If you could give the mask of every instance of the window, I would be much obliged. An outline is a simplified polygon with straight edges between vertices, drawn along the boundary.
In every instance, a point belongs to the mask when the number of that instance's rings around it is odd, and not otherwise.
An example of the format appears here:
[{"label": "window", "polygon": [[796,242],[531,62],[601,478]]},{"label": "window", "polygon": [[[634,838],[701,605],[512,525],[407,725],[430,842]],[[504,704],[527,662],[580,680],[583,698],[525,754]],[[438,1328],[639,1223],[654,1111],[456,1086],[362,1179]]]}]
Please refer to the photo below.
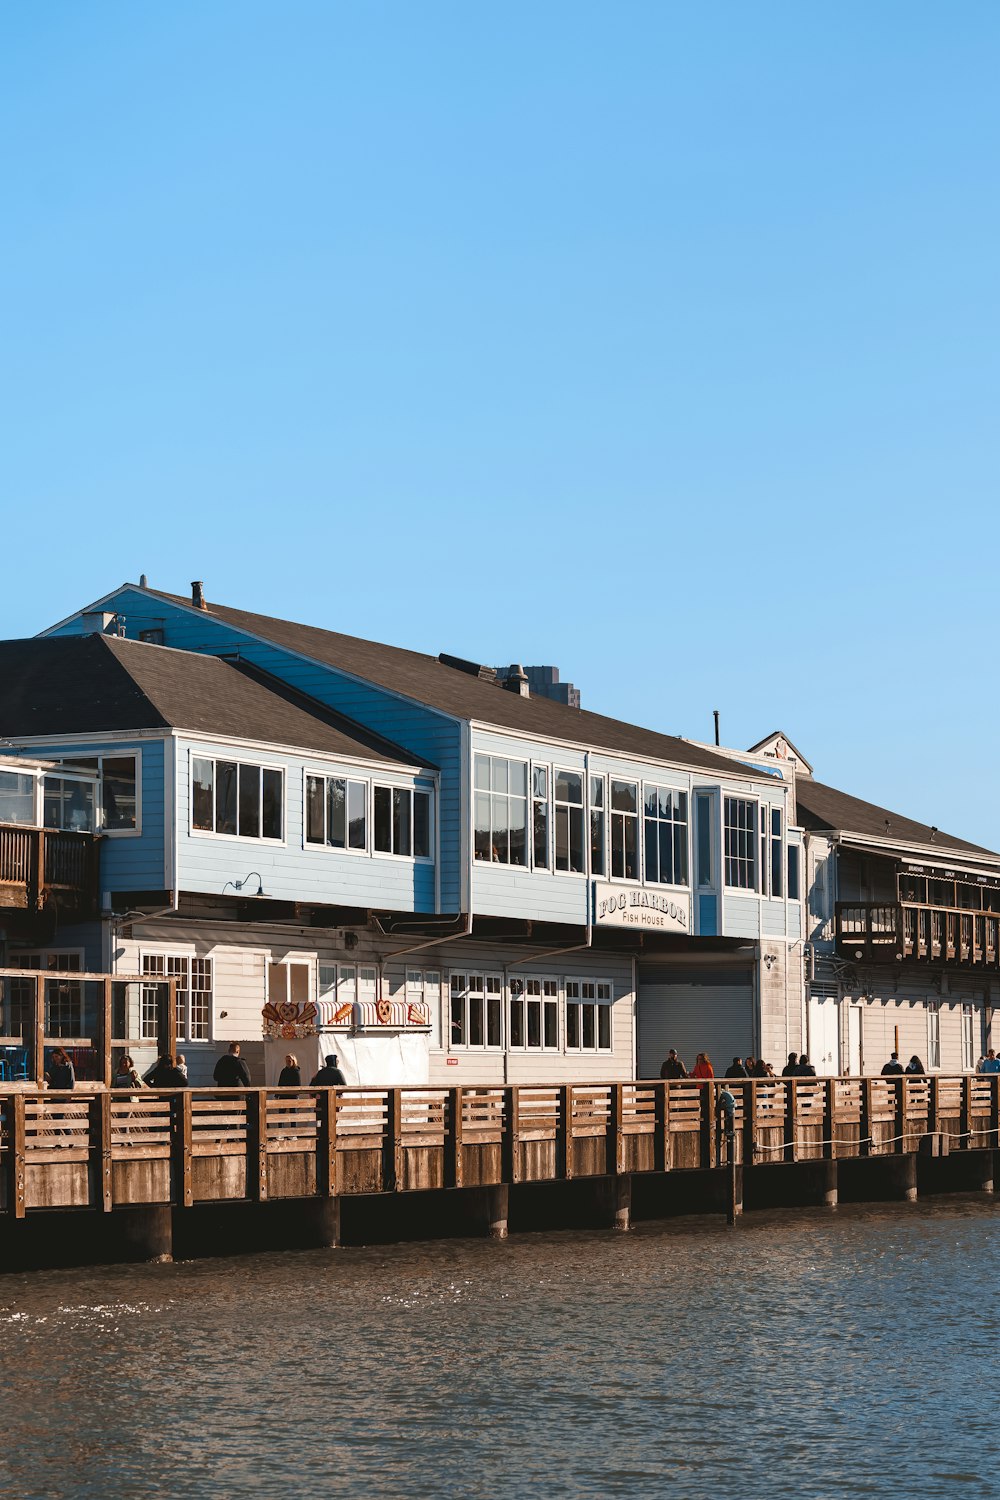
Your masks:
[{"label": "window", "polygon": [[549,806],[548,801],[548,767],[535,765],[532,769],[532,818],[533,840],[533,864],[536,869],[547,869],[549,864],[548,831]]},{"label": "window", "polygon": [[632,782],[612,780],[610,786],[611,860],[611,875],[616,879],[639,880],[638,837],[638,797],[636,784]]},{"label": "window", "polygon": [[800,849],[798,845],[789,844],[787,850],[787,891],[788,899],[792,901],[798,901],[800,897],[799,876]]},{"label": "window", "polygon": [[554,774],[555,860],[555,870],[562,872],[585,873],[585,855],[583,777],[581,773],[556,769]]},{"label": "window", "polygon": [[91,780],[85,780],[62,774],[48,774],[43,779],[43,823],[45,827],[68,831],[93,832],[96,825],[96,783]]},{"label": "window", "polygon": [[101,783],[102,827],[105,832],[133,831],[138,828],[137,758],[134,754],[116,757],[101,756]]},{"label": "window", "polygon": [[475,760],[475,857],[480,860],[522,866],[527,864],[527,763],[477,753]]},{"label": "window", "polygon": [[687,885],[687,793],[670,788],[647,785],[645,789],[645,878],[646,882]]},{"label": "window", "polygon": [[310,997],[310,965],[306,962],[293,962],[279,963],[269,962],[267,972],[267,999],[270,1004],[281,1005],[286,1003],[307,1004]]},{"label": "window", "polygon": [[566,1050],[612,1050],[612,1031],[611,1024],[613,992],[611,983],[591,980],[565,980],[566,1004]]},{"label": "window", "polygon": [[[68,980],[46,980],[44,987],[44,1032],[46,1037],[70,1038],[85,1035],[84,984]],[[74,973],[83,971],[83,956],[81,950],[49,950],[15,954],[11,960],[11,967],[67,973]],[[33,1024],[35,985],[33,980],[15,980],[11,981],[11,1025],[22,1029]]]},{"label": "window", "polygon": [[700,792],[695,794],[696,838],[696,878],[699,889],[713,888],[715,883],[713,853],[714,796],[710,793]]},{"label": "window", "polygon": [[399,788],[375,785],[374,790],[374,847],[377,852],[425,858],[430,858],[430,797],[428,793],[408,788]]},{"label": "window", "polygon": [[450,1046],[464,1048],[499,1048],[501,1044],[501,1007],[502,981],[500,975],[452,973],[450,977]]},{"label": "window", "polygon": [[593,875],[604,875],[606,871],[605,784],[603,776],[590,776],[590,868]]},{"label": "window", "polygon": [[771,838],[770,842],[771,864],[771,888],[770,893],[772,897],[781,897],[783,893],[783,875],[784,869],[782,823],[782,812],[780,808],[772,807],[770,813]]},{"label": "window", "polygon": [[938,1003],[929,1003],[927,1009],[928,1035],[928,1068],[935,1069],[940,1069],[940,1009]]},{"label": "window", "polygon": [[970,1004],[962,1004],[962,1071],[974,1071],[979,1055],[979,1042],[977,1036],[976,1015],[975,1007]]},{"label": "window", "polygon": [[35,777],[18,772],[3,770],[0,774],[0,824],[34,825],[36,820],[35,805]]},{"label": "window", "polygon": [[420,1024],[418,1018],[422,1012],[431,1026],[429,1044],[433,1049],[441,1047],[441,976],[438,970],[407,969],[405,981],[405,996],[407,1004],[407,1020],[412,1024]]},{"label": "window", "polygon": [[750,800],[726,796],[724,805],[725,809],[724,833],[725,841],[725,879],[728,886],[743,889],[756,890],[755,840],[756,804]]},{"label": "window", "polygon": [[[184,955],[142,954],[141,974],[157,978],[171,978],[176,980],[176,1027],[178,1040],[209,1041],[211,1036],[213,980],[211,959],[201,959]],[[156,1015],[158,986],[143,986],[140,1004],[140,1034],[145,1039],[156,1039]]]},{"label": "window", "polygon": [[192,829],[243,838],[279,841],[283,838],[283,774],[282,770],[231,761],[192,757]]},{"label": "window", "polygon": [[367,786],[365,782],[346,779],[306,775],[306,843],[364,852],[367,848]]},{"label": "window", "polygon": [[540,1050],[559,1050],[558,1001],[558,984],[554,978],[511,978],[509,1006],[509,1046],[513,1049]]}]

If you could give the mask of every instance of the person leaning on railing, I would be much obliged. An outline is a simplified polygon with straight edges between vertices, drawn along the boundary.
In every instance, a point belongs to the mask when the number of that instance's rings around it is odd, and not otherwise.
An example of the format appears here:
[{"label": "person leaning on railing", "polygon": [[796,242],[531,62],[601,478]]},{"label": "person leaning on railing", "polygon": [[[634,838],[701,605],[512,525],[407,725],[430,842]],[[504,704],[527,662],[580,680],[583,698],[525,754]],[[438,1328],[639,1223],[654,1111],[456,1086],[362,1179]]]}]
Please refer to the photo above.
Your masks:
[{"label": "person leaning on railing", "polygon": [[338,1055],[330,1054],[324,1057],[324,1065],[311,1079],[310,1086],[342,1086],[346,1084],[346,1080],[338,1064]]}]

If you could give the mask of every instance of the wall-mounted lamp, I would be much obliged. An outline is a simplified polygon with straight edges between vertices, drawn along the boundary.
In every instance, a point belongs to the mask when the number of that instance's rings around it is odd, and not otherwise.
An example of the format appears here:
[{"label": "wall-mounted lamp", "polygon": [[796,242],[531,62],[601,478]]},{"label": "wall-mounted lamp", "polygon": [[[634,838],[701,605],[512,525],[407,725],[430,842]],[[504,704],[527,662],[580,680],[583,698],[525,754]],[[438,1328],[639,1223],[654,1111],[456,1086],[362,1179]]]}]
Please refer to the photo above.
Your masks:
[{"label": "wall-mounted lamp", "polygon": [[359,939],[357,934],[353,932],[346,932],[344,935],[344,945],[346,950],[352,950],[357,947]]},{"label": "wall-mounted lamp", "polygon": [[763,961],[769,971],[778,960],[778,954],[765,954],[763,957]]},{"label": "wall-mounted lamp", "polygon": [[230,887],[237,892],[242,892],[247,883],[256,876],[258,887],[256,891],[248,893],[256,897],[261,897],[265,896],[262,885],[262,878],[259,872],[255,871],[250,871],[242,880],[227,881],[223,889],[223,895]]}]

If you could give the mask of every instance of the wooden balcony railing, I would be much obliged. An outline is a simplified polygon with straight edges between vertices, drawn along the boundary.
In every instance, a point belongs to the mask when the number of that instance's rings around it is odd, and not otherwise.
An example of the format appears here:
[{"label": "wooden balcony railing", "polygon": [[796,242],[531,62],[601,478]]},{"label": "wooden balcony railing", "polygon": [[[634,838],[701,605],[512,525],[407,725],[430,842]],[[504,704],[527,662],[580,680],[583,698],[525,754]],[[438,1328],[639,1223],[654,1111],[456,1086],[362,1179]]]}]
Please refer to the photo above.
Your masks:
[{"label": "wooden balcony railing", "polygon": [[71,907],[83,915],[97,910],[99,837],[93,834],[13,825],[0,825],[0,907],[39,911],[55,900],[63,907]]},{"label": "wooden balcony railing", "polygon": [[[716,1168],[730,1161],[754,1170],[787,1163],[912,1155],[933,1139],[936,1153],[1000,1149],[1000,1076],[957,1076],[701,1081],[640,1081],[577,1085],[151,1091],[0,1092],[0,1211],[20,1219],[31,1209],[75,1207],[105,1211],[127,1205],[338,1197]],[[730,1139],[722,1091],[735,1102]]]},{"label": "wooden balcony railing", "polygon": [[836,906],[836,943],[841,956],[865,962],[923,960],[980,968],[1000,968],[1000,914],[911,903],[902,904],[838,902]]}]

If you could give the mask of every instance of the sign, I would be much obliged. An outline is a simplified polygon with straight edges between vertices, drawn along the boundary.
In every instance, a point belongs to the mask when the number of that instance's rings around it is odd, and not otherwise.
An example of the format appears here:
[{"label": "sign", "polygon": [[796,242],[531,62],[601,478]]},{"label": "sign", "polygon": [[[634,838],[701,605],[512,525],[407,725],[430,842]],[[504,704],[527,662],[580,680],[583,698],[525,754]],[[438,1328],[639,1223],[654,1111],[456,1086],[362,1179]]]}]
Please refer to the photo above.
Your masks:
[{"label": "sign", "polygon": [[457,1057],[446,1057],[446,1064],[449,1066],[458,1066],[458,1061]]},{"label": "sign", "polygon": [[690,899],[688,895],[672,894],[647,887],[621,887],[605,883],[594,883],[594,922],[596,926],[632,927],[663,931],[687,933],[689,929]]}]

